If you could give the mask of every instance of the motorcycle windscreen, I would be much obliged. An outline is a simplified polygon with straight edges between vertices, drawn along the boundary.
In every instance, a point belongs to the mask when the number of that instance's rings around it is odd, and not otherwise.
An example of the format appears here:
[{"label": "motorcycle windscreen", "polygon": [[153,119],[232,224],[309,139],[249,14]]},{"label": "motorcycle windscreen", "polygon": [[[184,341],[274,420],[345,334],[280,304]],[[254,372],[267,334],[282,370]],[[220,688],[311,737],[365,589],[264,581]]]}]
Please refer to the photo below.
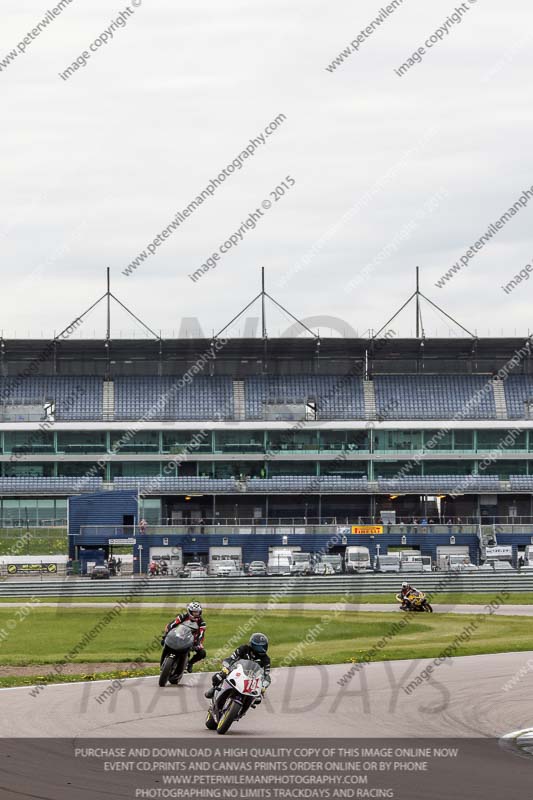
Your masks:
[{"label": "motorcycle windscreen", "polygon": [[238,661],[234,666],[234,670],[239,664],[246,675],[250,677],[261,676],[261,678],[263,674],[263,670],[261,666],[256,662],[251,660],[247,660],[243,659]]},{"label": "motorcycle windscreen", "polygon": [[165,639],[165,645],[176,652],[182,652],[191,648],[194,642],[194,638],[192,630],[187,625],[179,625],[168,633]]}]

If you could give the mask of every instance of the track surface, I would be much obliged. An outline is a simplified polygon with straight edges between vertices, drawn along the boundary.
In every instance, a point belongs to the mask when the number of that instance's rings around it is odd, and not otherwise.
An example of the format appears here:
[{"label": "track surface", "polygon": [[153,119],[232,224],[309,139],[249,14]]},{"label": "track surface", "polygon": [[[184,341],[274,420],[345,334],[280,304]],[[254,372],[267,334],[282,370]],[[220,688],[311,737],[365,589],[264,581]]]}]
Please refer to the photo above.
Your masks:
[{"label": "track surface", "polygon": [[[339,604],[345,611],[374,612],[398,612],[398,605],[390,603],[383,603]],[[114,608],[117,602],[90,603],[92,602],[39,602],[39,608],[55,608],[59,607],[72,608],[85,608],[96,609]],[[473,614],[486,612],[486,605],[479,605],[431,604],[435,612],[446,613]],[[204,608],[225,609],[260,610],[265,608],[267,604],[259,602],[253,603],[212,603],[208,602],[202,604]],[[323,611],[331,608],[331,604],[305,602],[307,603],[281,603],[272,608],[272,610],[316,610]],[[511,605],[507,604],[501,606],[493,612],[500,615],[506,615],[533,616],[533,604],[527,605]],[[166,608],[164,609],[175,608],[175,603],[157,602],[159,603],[129,603],[128,608]],[[0,609],[5,608],[20,607],[21,603],[0,603]]]},{"label": "track surface", "polygon": [[[431,682],[424,682],[408,695],[402,687],[414,679],[432,661],[426,660],[372,663],[354,675],[346,687],[336,683],[347,671],[348,665],[336,665],[273,670],[273,683],[262,706],[252,711],[228,733],[231,738],[270,737],[490,737],[530,726],[532,719],[530,704],[523,701],[532,694],[533,672],[527,662],[533,657],[532,652],[462,657],[440,665],[433,674]],[[121,689],[100,704],[95,699],[110,685],[108,681],[49,685],[36,697],[31,696],[29,687],[0,690],[2,708],[0,736],[79,737],[208,737],[213,735],[204,728],[204,717],[208,702],[202,695],[210,683],[208,674],[185,676],[182,686],[159,689],[156,677],[125,680]],[[507,690],[503,687],[514,677],[517,683]],[[521,669],[524,676],[515,677]]]}]

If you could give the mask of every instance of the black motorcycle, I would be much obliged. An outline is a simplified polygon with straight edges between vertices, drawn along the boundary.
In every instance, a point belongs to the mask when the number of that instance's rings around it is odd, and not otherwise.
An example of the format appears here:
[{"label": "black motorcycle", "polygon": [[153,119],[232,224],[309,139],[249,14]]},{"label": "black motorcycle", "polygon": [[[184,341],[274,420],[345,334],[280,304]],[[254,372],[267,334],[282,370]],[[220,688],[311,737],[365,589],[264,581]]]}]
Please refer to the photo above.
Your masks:
[{"label": "black motorcycle", "polygon": [[198,629],[197,623],[193,621],[185,621],[174,628],[165,636],[164,643],[166,653],[161,665],[159,680],[159,686],[164,687],[167,682],[176,685],[179,683],[185,671],[188,661],[190,651],[194,645],[194,634]]}]

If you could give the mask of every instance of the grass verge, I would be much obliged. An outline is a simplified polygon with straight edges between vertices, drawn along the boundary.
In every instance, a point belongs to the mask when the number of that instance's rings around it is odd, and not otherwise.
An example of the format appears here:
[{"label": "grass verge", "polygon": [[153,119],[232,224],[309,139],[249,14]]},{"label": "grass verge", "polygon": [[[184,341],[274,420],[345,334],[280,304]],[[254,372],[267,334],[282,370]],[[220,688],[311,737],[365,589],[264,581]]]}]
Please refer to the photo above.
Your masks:
[{"label": "grass verge", "polygon": [[[0,686],[26,685],[40,683],[132,676],[138,674],[135,662],[142,654],[146,661],[158,661],[160,648],[149,644],[169,619],[164,610],[127,608],[113,618],[71,659],[67,657],[74,647],[105,618],[104,609],[100,615],[91,609],[59,609],[34,608],[23,620],[15,621],[14,609],[0,609],[0,630],[9,632],[2,640],[1,661],[2,665],[36,665],[36,675],[8,676],[0,679]],[[219,668],[217,653],[228,654],[236,644],[246,640],[253,631],[262,629],[270,638],[273,667],[278,666],[290,656],[289,666],[347,663],[361,660],[400,618],[400,614],[347,612],[331,613],[277,609],[266,612],[234,611],[230,613],[213,610],[206,615],[208,625],[207,640],[208,658],[197,667],[203,672]],[[388,640],[376,653],[374,661],[436,657],[480,615],[427,614],[410,616],[408,624]],[[487,615],[472,635],[457,648],[455,656],[533,650],[533,628],[523,617]],[[58,676],[52,672],[53,666],[66,660],[86,664],[108,662],[117,663],[117,669],[100,675],[85,674]],[[157,668],[149,668],[140,674],[157,674]],[[50,665],[50,671],[43,670],[43,665]]]}]

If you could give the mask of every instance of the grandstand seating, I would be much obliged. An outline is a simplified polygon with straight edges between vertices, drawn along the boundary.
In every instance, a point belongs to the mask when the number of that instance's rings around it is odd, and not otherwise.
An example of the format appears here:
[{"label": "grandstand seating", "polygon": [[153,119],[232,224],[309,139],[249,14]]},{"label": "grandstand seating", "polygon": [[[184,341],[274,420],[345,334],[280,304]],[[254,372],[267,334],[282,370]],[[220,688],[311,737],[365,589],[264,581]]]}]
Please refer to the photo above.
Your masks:
[{"label": "grandstand seating", "polygon": [[302,404],[312,399],[316,402],[319,419],[365,419],[363,385],[362,380],[354,377],[298,375],[300,376],[251,376],[245,381],[246,404],[246,419],[264,419],[264,405],[268,403],[281,403]]},{"label": "grandstand seating", "polygon": [[[447,419],[455,417],[462,419],[496,419],[496,411],[492,389],[486,376],[478,375],[381,375],[374,378],[377,415],[392,419]],[[473,397],[488,385],[489,390],[480,395],[474,404]]]},{"label": "grandstand seating", "polygon": [[[220,376],[197,376],[189,383],[181,383],[178,377],[125,377],[117,378],[114,383],[115,397],[115,419],[138,419],[146,415],[153,419],[203,420],[221,418],[233,418],[232,380],[228,377]],[[166,399],[162,409],[158,404],[161,399]]]},{"label": "grandstand seating", "polygon": [[[437,419],[497,419],[497,414],[490,379],[482,375],[376,375],[374,381],[377,418],[422,420]],[[197,375],[190,383],[182,384],[178,377],[119,377],[114,380],[115,420],[135,420],[139,418],[181,420],[232,419],[234,415],[233,400],[233,382],[231,377]],[[245,398],[245,419],[256,420],[265,419],[265,404],[303,405],[311,399],[316,402],[318,420],[366,419],[362,380],[356,377],[299,375],[295,376],[250,376],[244,380]],[[44,377],[34,376],[25,379],[0,377],[0,415],[4,404],[41,405],[54,400],[56,420],[103,420],[103,382],[101,378],[90,376],[75,377],[69,376]],[[526,401],[533,398],[533,376],[510,376],[504,383],[509,419],[527,418]],[[477,402],[472,401],[479,391]],[[489,386],[489,391],[480,391]]]},{"label": "grandstand seating", "polygon": [[423,493],[445,493],[455,491],[472,491],[497,490],[499,486],[499,477],[495,475],[442,475],[438,476],[406,476],[391,478],[378,478],[378,487],[381,492],[408,492],[419,491]]},{"label": "grandstand seating", "polygon": [[118,489],[124,489],[139,488],[141,492],[147,488],[156,487],[162,491],[174,491],[178,492],[197,491],[212,491],[237,492],[237,487],[234,479],[214,479],[206,477],[185,477],[163,476],[137,476],[133,477],[116,477],[114,480],[114,487]]},{"label": "grandstand seating", "polygon": [[528,400],[533,401],[533,377],[518,375],[511,375],[504,382],[504,389],[507,403],[508,415],[509,419],[522,419],[527,416],[525,405]]},{"label": "grandstand seating", "polygon": [[527,475],[510,475],[509,479],[511,486],[511,490],[522,491],[529,491],[533,492],[533,475],[525,476]]},{"label": "grandstand seating", "polygon": [[365,491],[368,486],[367,478],[355,479],[345,479],[334,476],[324,476],[319,478],[315,476],[292,476],[288,475],[269,478],[250,478],[245,481],[239,481],[232,478],[216,479],[205,477],[174,477],[168,476],[140,477],[116,477],[113,484],[117,489],[138,488],[142,491],[148,487],[164,491],[179,491],[229,492],[236,493],[244,491],[251,493],[275,492],[334,491]]},{"label": "grandstand seating", "polygon": [[0,395],[2,399],[0,406],[4,404],[38,404],[43,405],[47,402],[54,401],[55,405],[55,419],[67,420],[101,419],[103,410],[102,403],[102,380],[96,377],[88,376],[79,377],[63,376],[48,377],[35,376],[26,378],[12,377],[0,377]]}]

